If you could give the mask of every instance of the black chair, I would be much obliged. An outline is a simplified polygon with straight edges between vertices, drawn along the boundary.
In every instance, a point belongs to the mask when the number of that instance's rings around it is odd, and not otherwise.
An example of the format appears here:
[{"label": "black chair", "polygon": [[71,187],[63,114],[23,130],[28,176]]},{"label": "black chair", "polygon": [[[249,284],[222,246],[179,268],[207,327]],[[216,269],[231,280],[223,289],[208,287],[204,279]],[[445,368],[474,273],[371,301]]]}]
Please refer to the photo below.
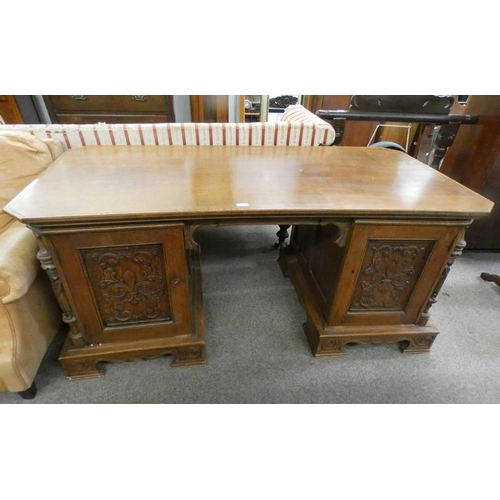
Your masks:
[{"label": "black chair", "polygon": [[[316,115],[327,121],[331,122],[336,132],[336,139],[333,145],[339,145],[342,141],[346,121],[373,121],[378,123],[377,128],[392,123],[418,124],[416,135],[418,138],[427,124],[432,124],[436,125],[433,141],[433,156],[430,164],[434,169],[439,169],[447,150],[452,145],[461,124],[477,124],[477,117],[471,115],[449,114],[454,102],[453,96],[422,95],[409,96],[353,95],[350,102],[349,110],[317,110]],[[387,147],[408,152],[413,156],[416,152],[416,146],[419,141],[414,141],[412,145],[405,148],[398,144],[390,141],[370,144],[375,134],[374,132],[368,145],[378,147]]]}]

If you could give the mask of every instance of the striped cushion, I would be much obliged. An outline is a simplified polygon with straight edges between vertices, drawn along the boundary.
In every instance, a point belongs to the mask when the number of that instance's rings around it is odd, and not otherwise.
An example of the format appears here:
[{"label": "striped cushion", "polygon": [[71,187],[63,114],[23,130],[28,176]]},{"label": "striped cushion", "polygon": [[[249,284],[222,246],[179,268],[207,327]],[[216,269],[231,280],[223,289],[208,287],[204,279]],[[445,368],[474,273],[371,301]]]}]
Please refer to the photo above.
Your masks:
[{"label": "striped cushion", "polygon": [[282,122],[274,123],[269,122],[245,123],[169,123],[147,124],[97,124],[5,125],[0,125],[0,130],[12,130],[30,133],[42,139],[58,139],[62,144],[64,149],[68,149],[88,145],[247,145],[255,146],[276,145],[305,146],[332,145],[335,139],[335,133],[331,126],[327,129],[312,122],[296,121]]}]

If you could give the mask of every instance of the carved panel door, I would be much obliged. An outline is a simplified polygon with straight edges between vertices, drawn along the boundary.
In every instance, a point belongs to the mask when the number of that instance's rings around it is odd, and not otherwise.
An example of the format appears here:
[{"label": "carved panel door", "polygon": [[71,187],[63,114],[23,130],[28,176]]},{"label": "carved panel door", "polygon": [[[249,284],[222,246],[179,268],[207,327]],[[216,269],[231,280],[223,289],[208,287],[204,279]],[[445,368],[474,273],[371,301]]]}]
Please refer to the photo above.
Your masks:
[{"label": "carved panel door", "polygon": [[355,325],[412,324],[417,322],[439,280],[463,226],[457,226],[434,223],[427,223],[358,221],[355,225],[345,256],[344,264],[336,290],[332,308],[328,322],[329,325]]},{"label": "carved panel door", "polygon": [[49,241],[61,267],[61,271],[76,316],[91,343],[101,344],[125,341],[138,341],[168,336],[186,335],[191,331],[188,275],[182,224],[162,227],[127,229],[110,227],[103,230],[51,235]]}]

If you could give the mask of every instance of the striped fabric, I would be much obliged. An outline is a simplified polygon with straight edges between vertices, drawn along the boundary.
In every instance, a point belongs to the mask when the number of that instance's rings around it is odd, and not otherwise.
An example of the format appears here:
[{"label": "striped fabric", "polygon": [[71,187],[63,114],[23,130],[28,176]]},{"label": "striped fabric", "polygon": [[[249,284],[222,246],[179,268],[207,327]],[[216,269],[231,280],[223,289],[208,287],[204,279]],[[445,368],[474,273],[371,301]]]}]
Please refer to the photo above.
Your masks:
[{"label": "striped fabric", "polygon": [[334,129],[329,124],[327,129],[315,123],[307,123],[303,121],[279,122],[274,123],[269,122],[257,123],[169,123],[147,124],[106,124],[102,123],[77,125],[71,124],[31,125],[0,125],[0,131],[6,130],[28,132],[42,139],[57,139],[62,143],[64,150],[87,145],[211,145],[271,146],[276,145],[307,146],[332,145],[335,139]]},{"label": "striped fabric", "polygon": [[301,105],[289,105],[285,110],[282,117],[281,122],[295,122],[312,123],[324,130],[331,129],[332,127],[330,124]]}]

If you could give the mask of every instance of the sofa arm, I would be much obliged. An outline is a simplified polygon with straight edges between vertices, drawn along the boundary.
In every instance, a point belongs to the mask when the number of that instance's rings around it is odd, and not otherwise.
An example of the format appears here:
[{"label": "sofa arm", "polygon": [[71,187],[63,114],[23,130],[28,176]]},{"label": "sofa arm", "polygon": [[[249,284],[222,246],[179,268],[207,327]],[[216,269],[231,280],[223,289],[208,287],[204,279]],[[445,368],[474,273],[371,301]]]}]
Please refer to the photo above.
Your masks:
[{"label": "sofa arm", "polygon": [[[12,218],[1,210],[7,204],[32,181],[37,178],[47,167],[53,163],[53,155],[47,143],[28,133],[17,130],[16,126],[12,125],[10,130],[0,130],[0,233],[10,226],[12,222]],[[56,145],[53,154],[57,154]]]},{"label": "sofa arm", "polygon": [[19,222],[15,222],[0,235],[0,299],[2,303],[6,304],[14,302],[25,295],[35,280],[41,268],[36,256],[38,246],[34,234],[25,226]]},{"label": "sofa arm", "polygon": [[285,110],[281,122],[296,122],[311,123],[324,134],[324,138],[322,142],[323,145],[332,145],[335,140],[335,131],[331,124],[322,119],[301,105],[290,105]]}]

